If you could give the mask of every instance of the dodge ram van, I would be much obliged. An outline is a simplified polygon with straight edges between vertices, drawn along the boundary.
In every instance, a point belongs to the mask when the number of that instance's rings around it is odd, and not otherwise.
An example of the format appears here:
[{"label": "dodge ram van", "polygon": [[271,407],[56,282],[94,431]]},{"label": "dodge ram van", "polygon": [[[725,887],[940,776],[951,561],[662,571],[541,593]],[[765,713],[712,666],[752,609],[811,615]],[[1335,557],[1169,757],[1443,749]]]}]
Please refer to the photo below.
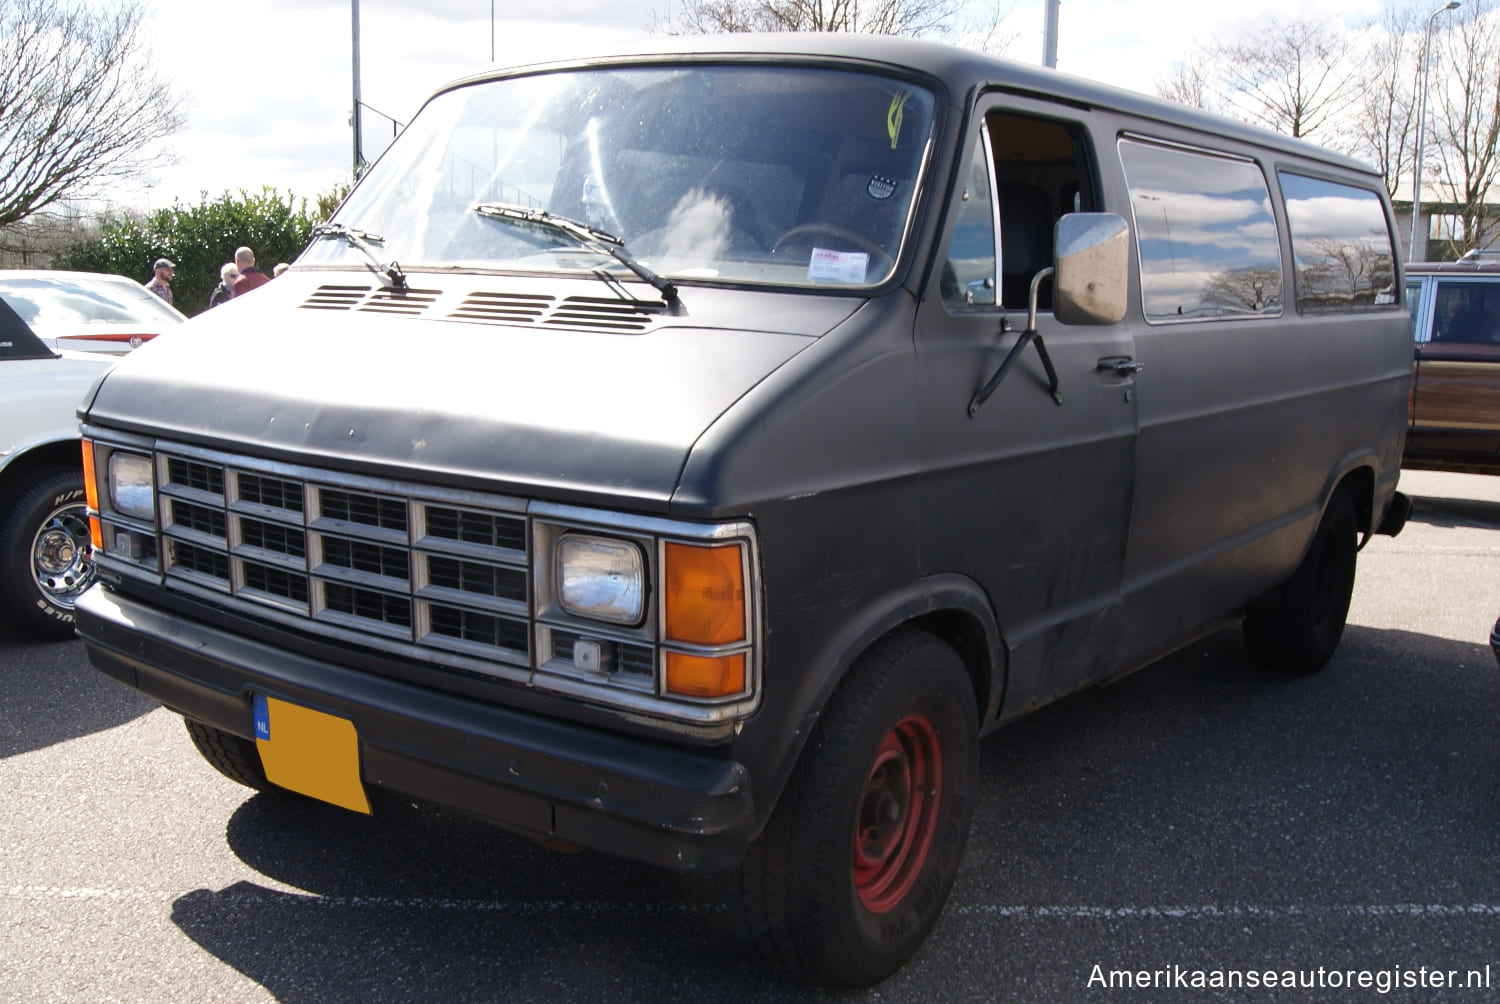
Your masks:
[{"label": "dodge ram van", "polygon": [[196,748],[226,776],[260,790],[288,790],[365,812],[378,788],[453,807],[518,832],[678,869],[726,873],[731,918],[765,956],[800,977],[837,987],[876,983],[918,951],[955,883],[975,806],[979,737],[1052,700],[1144,665],[1208,632],[1240,621],[1251,658],[1274,672],[1311,673],[1330,659],[1343,631],[1361,540],[1400,529],[1408,507],[1397,491],[1411,372],[1411,333],[1382,179],[1355,161],[1191,109],[935,44],[850,35],[679,39],[649,52],[484,73],[434,95],[282,277],[120,362],[82,409],[98,580],[77,604],[78,627],[97,668],[183,715]]}]

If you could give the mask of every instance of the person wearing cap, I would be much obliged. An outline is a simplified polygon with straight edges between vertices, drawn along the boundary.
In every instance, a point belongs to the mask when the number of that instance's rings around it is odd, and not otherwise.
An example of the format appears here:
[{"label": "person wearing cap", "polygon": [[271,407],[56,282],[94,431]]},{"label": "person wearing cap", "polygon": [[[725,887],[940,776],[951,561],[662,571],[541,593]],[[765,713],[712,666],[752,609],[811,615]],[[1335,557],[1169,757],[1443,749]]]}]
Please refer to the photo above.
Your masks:
[{"label": "person wearing cap", "polygon": [[174,302],[170,284],[175,268],[175,263],[166,258],[158,258],[154,264],[154,277],[143,286],[170,305]]}]

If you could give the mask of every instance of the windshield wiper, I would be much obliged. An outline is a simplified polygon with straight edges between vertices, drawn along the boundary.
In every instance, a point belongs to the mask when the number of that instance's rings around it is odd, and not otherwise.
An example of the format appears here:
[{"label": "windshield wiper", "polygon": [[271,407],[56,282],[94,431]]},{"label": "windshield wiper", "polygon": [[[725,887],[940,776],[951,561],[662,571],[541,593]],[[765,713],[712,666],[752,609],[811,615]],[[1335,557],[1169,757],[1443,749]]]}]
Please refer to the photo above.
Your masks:
[{"label": "windshield wiper", "polygon": [[472,209],[483,217],[536,225],[566,235],[584,247],[609,254],[660,292],[665,302],[670,303],[677,299],[677,289],[673,283],[637,260],[626,251],[622,239],[601,229],[541,210],[507,203],[477,203]]},{"label": "windshield wiper", "polygon": [[371,248],[370,244],[384,244],[384,238],[380,235],[350,227],[341,223],[321,223],[312,228],[312,237],[332,237],[341,239],[364,255],[373,271],[378,275],[388,278],[396,289],[407,289],[407,279],[395,259],[383,264]]}]

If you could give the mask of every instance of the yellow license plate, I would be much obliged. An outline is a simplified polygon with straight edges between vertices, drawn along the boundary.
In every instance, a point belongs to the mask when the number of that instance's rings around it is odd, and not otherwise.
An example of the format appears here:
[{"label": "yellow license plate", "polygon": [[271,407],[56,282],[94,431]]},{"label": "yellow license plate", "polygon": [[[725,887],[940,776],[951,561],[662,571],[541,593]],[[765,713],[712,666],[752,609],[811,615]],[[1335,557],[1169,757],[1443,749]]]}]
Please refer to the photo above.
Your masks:
[{"label": "yellow license plate", "polygon": [[361,781],[357,734],[352,721],[256,693],[253,697],[255,740],[267,778],[278,786],[355,811],[370,814],[371,809]]}]

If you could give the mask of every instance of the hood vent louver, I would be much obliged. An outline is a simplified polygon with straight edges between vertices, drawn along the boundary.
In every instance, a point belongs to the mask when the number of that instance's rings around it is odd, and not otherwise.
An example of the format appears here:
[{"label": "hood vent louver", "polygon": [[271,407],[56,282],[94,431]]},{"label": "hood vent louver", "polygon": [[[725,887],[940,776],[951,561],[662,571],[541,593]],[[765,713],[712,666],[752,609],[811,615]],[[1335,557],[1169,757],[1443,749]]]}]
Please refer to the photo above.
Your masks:
[{"label": "hood vent louver", "polygon": [[[446,320],[501,325],[535,325],[582,330],[604,330],[638,333],[650,329],[666,309],[662,302],[606,297],[571,296],[560,300],[548,294],[485,291],[472,292],[452,311],[441,316]],[[346,285],[321,285],[300,306],[309,309],[372,312],[395,316],[422,316],[442,295],[441,291]]]},{"label": "hood vent louver", "polygon": [[358,306],[369,292],[370,286],[322,285],[300,306],[307,309],[349,310]]},{"label": "hood vent louver", "polygon": [[324,285],[319,287],[300,305],[304,308],[330,310],[356,310],[408,316],[419,315],[432,305],[441,294],[440,290],[402,289],[380,287],[373,290],[367,285]]},{"label": "hood vent louver", "polygon": [[405,316],[417,316],[431,306],[442,293],[437,290],[379,288],[374,291],[365,302],[358,307],[360,311],[375,312]]},{"label": "hood vent louver", "polygon": [[538,322],[546,313],[556,298],[548,295],[493,292],[477,292],[472,294],[454,311],[448,315],[450,319],[509,324]]},{"label": "hood vent louver", "polygon": [[664,304],[655,302],[588,297],[567,297],[543,323],[553,326],[617,330],[638,332],[646,330],[664,310]]}]

